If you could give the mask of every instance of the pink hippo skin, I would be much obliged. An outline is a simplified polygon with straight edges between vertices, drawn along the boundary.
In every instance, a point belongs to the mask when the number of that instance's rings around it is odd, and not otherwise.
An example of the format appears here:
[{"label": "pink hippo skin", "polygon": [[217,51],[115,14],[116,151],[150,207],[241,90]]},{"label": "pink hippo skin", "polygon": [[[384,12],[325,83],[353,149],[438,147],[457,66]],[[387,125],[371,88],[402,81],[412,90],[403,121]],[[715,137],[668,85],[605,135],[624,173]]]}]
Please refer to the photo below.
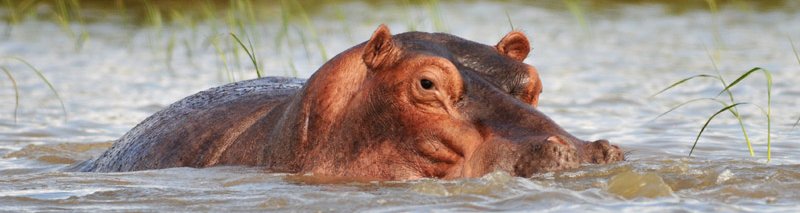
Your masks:
[{"label": "pink hippo skin", "polygon": [[188,97],[149,117],[126,134],[98,158],[75,165],[73,169],[81,171],[112,172],[179,167],[206,167],[220,165],[261,166],[272,172],[309,173],[322,176],[384,180],[399,180],[431,177],[448,179],[479,176],[499,170],[518,176],[530,176],[535,173],[577,168],[583,163],[604,164],[624,160],[622,149],[603,140],[588,142],[574,137],[535,108],[543,87],[535,68],[522,62],[531,50],[528,38],[521,32],[510,32],[495,46],[484,45],[447,34],[437,33],[409,32],[392,36],[387,27],[381,25],[367,42],[355,46],[341,53],[326,63],[307,81],[293,78],[271,77],[234,83],[207,90]]}]

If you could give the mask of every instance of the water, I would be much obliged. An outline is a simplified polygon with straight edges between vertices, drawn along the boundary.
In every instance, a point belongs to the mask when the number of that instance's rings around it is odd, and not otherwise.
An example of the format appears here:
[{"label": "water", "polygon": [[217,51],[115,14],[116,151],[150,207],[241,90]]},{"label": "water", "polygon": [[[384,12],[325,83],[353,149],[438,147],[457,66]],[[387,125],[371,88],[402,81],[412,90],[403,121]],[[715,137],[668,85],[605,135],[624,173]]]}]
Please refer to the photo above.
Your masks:
[{"label": "water", "polygon": [[[241,48],[236,58],[228,32],[244,35],[238,27],[229,28],[225,16],[199,19],[203,7],[189,4],[183,14],[164,9],[163,18],[172,22],[150,22],[140,13],[118,15],[114,6],[87,0],[83,5],[84,25],[73,19],[69,28],[78,35],[85,30],[89,36],[81,46],[55,18],[53,6],[36,6],[27,19],[16,24],[0,23],[6,34],[0,39],[0,55],[23,58],[44,72],[64,100],[68,112],[66,121],[57,100],[38,77],[21,63],[3,58],[0,64],[12,71],[21,91],[18,121],[14,121],[14,95],[9,79],[0,81],[0,211],[219,211],[228,210],[351,211],[453,211],[530,210],[622,212],[657,211],[796,212],[800,198],[800,129],[791,128],[798,117],[800,66],[792,51],[789,37],[800,43],[798,3],[786,2],[773,6],[759,3],[723,4],[717,13],[710,13],[703,4],[692,6],[658,3],[584,3],[580,13],[571,13],[562,1],[539,3],[504,2],[474,3],[443,2],[439,5],[347,2],[321,6],[304,6],[314,30],[310,31],[299,12],[292,13],[287,36],[281,38],[281,5],[267,2],[256,3],[258,22],[245,28],[266,75],[310,76],[324,61],[314,33],[329,57],[366,39],[379,23],[387,23],[395,34],[413,28],[426,31],[442,30],[486,44],[494,44],[510,30],[506,11],[515,27],[529,34],[534,49],[527,62],[538,66],[545,86],[539,108],[572,133],[584,139],[607,138],[629,151],[626,162],[603,166],[589,165],[579,169],[520,178],[497,172],[478,179],[365,182],[328,179],[302,175],[265,173],[262,169],[245,167],[183,168],[108,174],[61,172],[65,166],[96,156],[139,121],[171,103],[201,90],[236,80],[256,78],[254,70]],[[755,65],[772,71],[772,161],[766,163],[766,122],[758,108],[751,105],[740,107],[757,156],[750,157],[736,120],[726,113],[714,120],[691,157],[686,157],[699,128],[721,106],[713,102],[697,102],[656,120],[652,119],[687,99],[715,96],[722,86],[711,80],[693,80],[673,91],[652,98],[648,97],[681,78],[703,73],[715,74],[712,57],[728,83]],[[763,74],[756,73],[734,89],[737,100],[767,106]],[[224,14],[228,7],[220,6],[211,10]],[[585,17],[585,27],[576,19],[576,15]],[[10,10],[3,6],[0,13],[9,16]],[[156,5],[167,9],[181,6]],[[357,11],[380,11],[372,14]]]}]

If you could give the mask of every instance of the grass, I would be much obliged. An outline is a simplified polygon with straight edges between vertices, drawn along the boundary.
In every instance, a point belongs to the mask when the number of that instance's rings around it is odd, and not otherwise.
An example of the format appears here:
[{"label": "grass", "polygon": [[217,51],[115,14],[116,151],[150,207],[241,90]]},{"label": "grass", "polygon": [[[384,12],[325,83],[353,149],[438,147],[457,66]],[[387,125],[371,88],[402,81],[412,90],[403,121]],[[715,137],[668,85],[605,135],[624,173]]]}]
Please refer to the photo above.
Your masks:
[{"label": "grass", "polygon": [[215,36],[210,39],[211,40],[210,42],[214,48],[214,49],[219,60],[219,62],[224,69],[229,81],[231,82],[235,81],[235,78],[231,70],[229,69],[227,53],[223,50],[222,44],[218,41],[219,37],[220,36]]},{"label": "grass", "polygon": [[[722,113],[728,111],[737,120],[745,142],[751,157],[756,155],[755,154],[746,126],[737,106],[747,104],[756,106],[766,118],[767,128],[767,163],[771,160],[772,112],[771,113],[772,87],[772,75],[770,71],[759,67],[755,67],[743,73],[735,80],[729,84],[725,80],[722,76],[711,53],[706,48],[706,52],[713,65],[716,75],[704,74],[695,75],[680,80],[653,95],[655,96],[674,88],[696,78],[709,78],[717,80],[723,88],[715,97],[694,99],[679,104],[656,117],[658,118],[688,104],[703,101],[712,101],[722,105],[721,109],[709,116],[704,124],[700,129],[690,149],[689,156],[692,155],[700,138],[705,131],[712,120]],[[762,72],[766,80],[767,94],[767,107],[765,108],[757,104],[745,102],[737,102],[733,92],[731,89],[750,76],[753,72]],[[724,46],[720,32],[718,19],[719,7],[716,0],[705,0],[712,17],[712,33],[715,46]],[[800,64],[800,57],[794,47],[794,43],[790,40],[795,54]],[[727,94],[727,100],[719,99],[722,94]],[[800,120],[798,119],[792,128],[796,127]]]},{"label": "grass", "polygon": [[9,0],[4,0],[4,7],[10,8],[7,15],[6,22],[7,23],[5,33],[4,33],[6,37],[10,36],[13,26],[21,22],[25,17],[29,15],[34,8],[35,4],[35,0],[25,0],[21,1]]},{"label": "grass", "polygon": [[250,59],[256,71],[257,77],[260,78],[262,77],[262,73],[259,65],[257,61],[257,58],[255,54],[255,50],[251,41],[248,38],[249,49],[244,44],[234,33],[230,33],[230,34],[233,38],[246,52]]},{"label": "grass", "polygon": [[[299,15],[306,28],[311,36],[311,38],[316,45],[324,62],[329,59],[325,46],[317,34],[316,29],[307,13],[305,11],[304,7],[296,0],[290,0],[296,6],[299,11]],[[300,32],[301,37],[304,35]],[[303,42],[304,44],[307,42]]]},{"label": "grass", "polygon": [[417,23],[414,19],[414,16],[410,13],[414,10],[411,8],[411,4],[409,0],[403,0],[401,1],[400,2],[400,7],[403,9],[404,13],[402,13],[403,17],[403,20],[405,20],[406,28],[411,31],[417,31],[418,29]]},{"label": "grass", "polygon": [[[61,27],[63,31],[67,32],[69,36],[76,40],[74,45],[76,51],[80,51],[82,49],[83,45],[89,36],[85,26],[85,22],[82,15],[80,11],[80,4],[78,0],[55,0],[56,9],[55,14],[55,18],[57,22]],[[81,28],[80,32],[76,32],[71,26],[73,22],[77,22]]]},{"label": "grass", "polygon": [[441,9],[440,10],[440,5],[438,0],[425,0],[424,5],[429,13],[432,22],[435,30],[441,32],[448,32],[449,30],[445,24]]},{"label": "grass", "polygon": [[[41,71],[25,60],[17,57],[0,57],[2,59],[19,62],[26,66],[40,78],[54,94],[60,105],[63,113],[63,118],[66,123],[68,117],[66,109],[63,100],[57,91],[52,84],[44,75]],[[15,89],[15,99],[14,118],[16,123],[18,110],[19,102],[19,91],[17,86],[16,81],[10,71],[6,67],[2,67],[3,70],[7,77],[12,83]]]},{"label": "grass", "polygon": [[[721,84],[723,89],[714,97],[689,100],[679,104],[671,108],[667,111],[659,115],[657,118],[661,117],[679,108],[689,104],[701,101],[713,101],[723,106],[714,113],[708,117],[706,121],[697,134],[688,155],[692,155],[703,133],[704,133],[711,121],[723,112],[730,112],[733,117],[737,119],[739,125],[751,157],[755,155],[750,138],[747,133],[747,129],[744,121],[737,107],[737,106],[746,104],[753,105],[760,109],[766,118],[767,124],[767,161],[771,161],[771,117],[772,75],[770,71],[759,67],[755,67],[743,73],[735,80],[729,84],[725,80],[717,68],[716,64],[709,54],[711,60],[717,73],[716,75],[706,74],[701,74],[688,77],[677,81],[653,95],[651,97],[656,96],[686,83],[693,79],[708,78],[716,80]],[[765,108],[753,103],[743,102],[737,102],[732,90],[734,86],[739,85],[742,81],[746,79],[753,73],[759,71],[763,73],[766,79],[767,95],[767,107]],[[727,99],[720,99],[719,96],[727,93]]]},{"label": "grass", "polygon": [[512,20],[507,10],[505,12],[508,23],[509,23],[510,29],[512,31],[516,30],[516,29],[513,24]]},{"label": "grass", "polygon": [[720,29],[719,18],[719,7],[716,0],[706,0],[707,5],[709,10],[711,14],[712,24],[712,33],[715,45],[718,46],[724,46],[724,43],[722,41],[722,37]]},{"label": "grass", "polygon": [[[254,61],[251,55],[253,49],[241,44],[232,45],[221,40],[219,35],[235,34],[243,44],[246,39],[251,47],[260,47],[265,33],[271,33],[275,39],[273,49],[293,64],[283,67],[296,77],[299,73],[294,65],[297,60],[304,60],[294,54],[304,51],[309,63],[319,63],[318,58],[325,62],[331,57],[321,35],[329,32],[320,32],[309,14],[315,14],[326,7],[304,1],[294,0],[283,0],[272,3],[250,0],[215,0],[195,1],[190,3],[182,2],[146,0],[127,1],[123,0],[105,1],[73,0],[0,0],[0,7],[12,8],[6,17],[6,35],[10,37],[13,27],[29,18],[49,17],[51,21],[61,28],[64,34],[74,39],[75,48],[78,52],[90,38],[86,26],[86,19],[96,18],[98,14],[109,16],[120,16],[125,23],[134,25],[131,29],[145,27],[152,30],[144,31],[152,55],[163,58],[164,69],[174,74],[173,67],[182,66],[175,62],[175,52],[185,48],[187,55],[195,55],[189,51],[210,50],[224,68],[218,70],[226,75],[229,81],[239,80],[240,73],[251,73],[241,64]],[[410,11],[416,10],[423,12],[433,31],[448,32],[445,19],[439,0],[405,0],[397,3]],[[352,19],[345,6],[334,0],[322,0],[322,3],[333,4],[333,20],[344,23]],[[134,41],[135,30],[123,32],[130,51],[136,51]],[[421,20],[409,13],[405,13],[409,29],[416,30]],[[265,29],[261,24],[268,18],[280,19],[278,29]],[[198,22],[211,27],[211,32],[206,35],[196,35]],[[351,26],[345,25],[340,30],[353,41]],[[86,12],[85,8],[98,8],[99,4],[104,13]],[[269,75],[262,68],[258,66],[256,76]],[[187,37],[180,29],[192,29],[192,37]],[[206,44],[212,48],[196,47],[195,44]],[[37,8],[50,8],[42,13]],[[272,6],[280,6],[275,11]],[[242,52],[248,57],[240,57]]]},{"label": "grass", "polygon": [[[791,44],[792,50],[797,61],[800,66],[800,54],[798,54],[797,48],[794,43],[790,36],[789,38],[790,44]],[[798,118],[793,125],[793,128],[796,128],[800,122],[800,118]]]},{"label": "grass", "polygon": [[17,83],[15,79],[11,73],[7,68],[3,66],[4,67],[0,67],[3,71],[9,80],[11,81],[15,96],[15,100],[14,111],[13,115],[14,123],[17,123],[18,112],[19,106],[19,89],[17,85]]},{"label": "grass", "polygon": [[581,28],[585,31],[588,29],[588,25],[584,13],[585,15],[584,10],[582,5],[583,1],[581,0],[562,0],[566,6],[568,10],[573,16],[576,20]]}]

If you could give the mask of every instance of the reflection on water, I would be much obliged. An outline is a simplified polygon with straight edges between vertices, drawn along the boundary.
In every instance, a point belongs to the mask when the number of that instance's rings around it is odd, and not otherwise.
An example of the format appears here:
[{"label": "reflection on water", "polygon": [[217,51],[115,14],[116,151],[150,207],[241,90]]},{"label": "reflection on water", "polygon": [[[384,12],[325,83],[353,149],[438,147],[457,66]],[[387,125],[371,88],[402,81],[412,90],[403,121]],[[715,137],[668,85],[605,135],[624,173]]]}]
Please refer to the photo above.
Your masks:
[{"label": "reflection on water", "polygon": [[[24,58],[43,71],[63,96],[70,118],[64,122],[58,102],[37,76],[22,64],[0,59],[0,65],[11,70],[21,91],[19,121],[13,122],[14,96],[10,81],[0,77],[0,211],[92,211],[99,210],[148,211],[292,210],[297,211],[419,211],[434,208],[455,211],[531,210],[576,211],[748,211],[767,212],[796,211],[800,199],[799,130],[790,128],[800,114],[795,109],[800,103],[800,74],[788,38],[800,41],[799,20],[797,1],[763,2],[733,1],[711,14],[703,0],[686,4],[596,1],[582,2],[571,13],[565,1],[466,3],[457,2],[396,4],[391,2],[319,4],[289,5],[285,26],[279,2],[259,2],[251,7],[236,7],[223,1],[212,1],[223,6],[204,9],[202,4],[179,6],[154,2],[163,22],[143,5],[110,5],[109,1],[84,1],[81,17],[72,13],[71,25],[61,25],[53,6],[34,6],[24,19],[15,19],[8,6],[0,7],[4,34],[0,39],[0,54]],[[606,166],[588,165],[579,169],[520,178],[497,172],[476,179],[393,181],[346,180],[297,174],[271,174],[260,168],[222,167],[202,169],[182,168],[121,173],[83,173],[61,172],[67,165],[96,156],[141,120],[174,101],[208,87],[257,76],[246,55],[227,37],[229,31],[251,40],[266,75],[309,76],[328,57],[366,39],[378,23],[387,23],[393,31],[446,29],[455,35],[492,45],[510,30],[509,21],[531,37],[534,49],[527,61],[539,67],[545,88],[539,108],[572,133],[586,139],[607,138],[629,151],[626,162]],[[716,73],[708,55],[715,59],[721,74],[729,79],[757,65],[773,71],[773,161],[766,164],[766,124],[757,107],[747,106],[740,109],[750,131],[757,157],[749,157],[736,121],[726,115],[715,120],[691,157],[685,157],[700,126],[717,107],[714,102],[689,105],[655,121],[651,119],[677,104],[692,98],[714,96],[721,88],[713,82],[700,80],[654,98],[648,97],[676,79],[702,73]],[[738,100],[765,105],[763,78],[748,79],[735,90]],[[225,14],[240,14],[254,11],[253,18]],[[110,11],[129,10],[127,17]],[[379,11],[367,15],[359,11]]]}]

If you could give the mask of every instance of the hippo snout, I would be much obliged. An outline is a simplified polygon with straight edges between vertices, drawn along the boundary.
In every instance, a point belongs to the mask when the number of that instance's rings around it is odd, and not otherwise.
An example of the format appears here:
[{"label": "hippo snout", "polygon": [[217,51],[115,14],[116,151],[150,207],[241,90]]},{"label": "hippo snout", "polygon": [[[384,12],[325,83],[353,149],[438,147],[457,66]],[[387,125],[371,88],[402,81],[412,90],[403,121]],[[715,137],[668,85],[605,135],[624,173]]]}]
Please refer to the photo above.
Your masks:
[{"label": "hippo snout", "polygon": [[593,142],[572,140],[568,137],[560,136],[551,136],[544,140],[534,141],[519,144],[519,157],[514,166],[514,170],[517,176],[529,177],[534,174],[539,173],[557,171],[578,168],[582,163],[603,164],[624,161],[624,153],[622,149],[606,140],[598,140]]},{"label": "hippo snout", "polygon": [[580,166],[580,160],[578,157],[578,148],[571,143],[560,136],[552,136],[543,141],[535,141],[531,143],[527,143],[520,146],[521,155],[514,168],[516,175],[526,177],[533,175],[531,174],[546,172],[577,168]]},{"label": "hippo snout", "polygon": [[581,163],[605,164],[624,160],[623,150],[618,147],[618,146],[610,144],[608,140],[603,139],[592,142],[584,144],[581,154]]}]

